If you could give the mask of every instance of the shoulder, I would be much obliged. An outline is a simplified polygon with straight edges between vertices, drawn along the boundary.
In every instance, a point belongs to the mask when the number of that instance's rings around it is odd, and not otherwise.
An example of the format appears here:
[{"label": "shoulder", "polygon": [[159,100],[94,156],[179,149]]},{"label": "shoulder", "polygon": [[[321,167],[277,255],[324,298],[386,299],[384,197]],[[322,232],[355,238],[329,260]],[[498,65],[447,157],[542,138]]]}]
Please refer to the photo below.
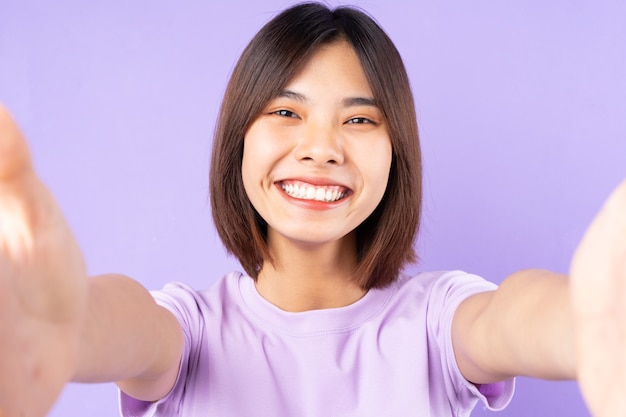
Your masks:
[{"label": "shoulder", "polygon": [[430,302],[447,302],[460,301],[467,297],[480,292],[495,290],[498,287],[494,284],[477,275],[458,270],[452,270],[450,271],[439,271],[421,272],[412,276],[404,275],[399,278],[397,282],[393,285],[397,287],[397,291],[400,297],[407,296],[417,296]]},{"label": "shoulder", "polygon": [[411,317],[422,322],[426,327],[427,331],[436,334],[450,327],[454,314],[463,301],[476,294],[494,290],[498,287],[480,276],[462,271],[455,270],[453,271],[444,271],[422,272],[412,276],[402,276],[395,282],[390,290],[394,292],[386,309],[389,314],[399,314],[404,317]]},{"label": "shoulder", "polygon": [[475,294],[495,289],[496,285],[476,275],[467,273],[463,271],[434,271],[430,272],[421,272],[415,275],[402,275],[391,285],[383,289],[370,290],[386,294],[384,307],[379,311],[383,312],[377,317],[387,326],[389,321],[399,317],[423,323],[428,329],[439,329],[443,323],[450,321],[455,311],[462,301]]},{"label": "shoulder", "polygon": [[204,325],[204,322],[212,317],[219,318],[225,307],[231,307],[239,304],[240,294],[240,282],[244,279],[251,279],[239,272],[232,272],[221,277],[210,287],[206,289],[196,289],[182,282],[171,282],[165,285],[162,289],[151,291],[153,297],[158,304],[164,307],[174,314],[185,328],[196,328]]},{"label": "shoulder", "polygon": [[475,401],[480,400],[489,410],[498,410],[504,408],[511,399],[514,389],[514,380],[494,384],[474,385],[465,378],[459,368],[452,340],[452,324],[455,314],[461,303],[473,295],[495,290],[497,285],[477,275],[458,270],[452,271],[425,272],[408,279],[405,286],[409,293],[412,287],[421,288],[425,298],[425,321],[429,355],[430,362],[434,359],[436,363],[432,362],[430,369],[433,375],[441,380],[446,387],[450,403],[464,409],[468,407],[472,408]]},{"label": "shoulder", "polygon": [[235,292],[236,294],[240,279],[245,277],[239,272],[232,272],[218,278],[209,288],[203,289],[196,289],[183,282],[175,281],[168,283],[161,289],[151,291],[151,294],[159,304],[170,304],[174,303],[181,304],[203,304],[209,302],[214,302],[232,296]]}]

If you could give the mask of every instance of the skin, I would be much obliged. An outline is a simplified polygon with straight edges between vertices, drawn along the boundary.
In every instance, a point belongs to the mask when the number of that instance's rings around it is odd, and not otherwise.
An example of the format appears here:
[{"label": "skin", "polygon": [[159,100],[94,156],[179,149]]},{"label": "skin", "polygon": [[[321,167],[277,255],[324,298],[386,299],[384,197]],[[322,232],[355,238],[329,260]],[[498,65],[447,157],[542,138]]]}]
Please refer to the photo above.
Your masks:
[{"label": "skin", "polygon": [[576,343],[578,363],[578,376],[581,389],[590,409],[596,417],[626,416],[626,354],[626,303],[624,303],[626,280],[626,181],[611,195],[588,229],[575,254],[571,268],[571,295],[576,328]]},{"label": "skin", "polygon": [[[26,144],[5,110],[0,108],[0,367],[0,417],[43,415],[71,375],[75,362],[82,317],[84,313],[86,285],[84,279],[85,271],[79,250],[51,195],[33,172]],[[37,399],[33,401],[32,394],[37,392]]]},{"label": "skin", "polygon": [[[87,279],[82,255],[53,197],[34,173],[26,142],[6,111],[0,107],[0,346],[0,417],[43,417],[67,381],[116,381],[124,391],[138,398],[154,401],[168,392],[175,380],[182,349],[181,329],[171,314],[156,305],[147,291],[136,282],[122,275],[108,275]],[[369,166],[346,122],[354,109],[340,105],[343,96],[324,93],[305,69],[288,87],[311,99],[304,102],[271,104],[246,135],[244,173],[251,200],[268,219],[270,248],[277,260],[274,265],[263,265],[258,287],[263,296],[286,311],[347,305],[364,295],[348,281],[355,257],[353,229],[375,205],[388,178],[377,173],[387,165],[384,151],[390,150],[383,120],[375,127],[358,125],[356,136],[364,135],[367,146],[379,146],[381,166]],[[477,383],[496,381],[518,374],[554,378],[578,378],[589,407],[596,417],[625,416],[626,364],[626,310],[624,303],[626,276],[626,182],[615,191],[590,227],[573,258],[570,278],[545,271],[527,270],[509,276],[498,290],[469,298],[458,308],[453,325],[453,341],[460,369],[468,379]],[[349,188],[353,194],[334,208],[325,210],[286,198],[272,184],[292,176],[329,178]],[[340,78],[352,59],[341,43],[322,50],[307,69],[322,64],[329,73],[318,76]],[[254,147],[273,139],[267,133],[279,132],[289,144],[273,143],[266,161],[255,161],[250,158]],[[367,96],[369,89],[354,75],[355,91],[347,90],[347,95]],[[273,112],[295,104],[304,106],[292,109],[299,119]],[[357,117],[376,116],[376,110],[369,106],[356,112]],[[262,212],[273,208],[280,210],[286,221]],[[319,99],[330,106],[315,107]],[[286,132],[297,132],[292,139]],[[305,217],[311,224],[300,224]]]}]

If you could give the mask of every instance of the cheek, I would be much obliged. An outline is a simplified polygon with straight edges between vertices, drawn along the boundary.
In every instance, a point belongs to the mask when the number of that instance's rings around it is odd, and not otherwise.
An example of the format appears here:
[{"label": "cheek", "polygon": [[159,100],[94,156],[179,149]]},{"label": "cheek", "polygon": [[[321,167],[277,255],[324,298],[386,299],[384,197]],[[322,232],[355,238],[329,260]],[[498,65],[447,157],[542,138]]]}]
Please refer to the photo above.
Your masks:
[{"label": "cheek", "polygon": [[254,166],[253,150],[248,146],[248,142],[244,140],[244,149],[241,168],[242,174],[242,178],[245,191],[249,198],[250,198],[251,187],[254,182],[253,173],[258,170]]},{"label": "cheek", "polygon": [[258,137],[255,127],[255,123],[253,123],[246,133],[244,139],[244,144],[241,170],[243,183],[245,191],[251,201],[254,201],[254,185],[258,184],[261,167],[258,166],[259,162],[263,160],[259,154],[260,149]]},{"label": "cheek", "polygon": [[[263,169],[267,170],[272,164],[283,152],[280,145],[287,142],[281,138],[278,133],[273,130],[261,119],[253,123],[246,133],[244,140],[243,165],[246,170],[250,171]],[[267,174],[267,172],[258,172],[258,174]]]},{"label": "cheek", "polygon": [[268,169],[266,165],[266,160],[262,147],[255,146],[255,142],[245,139],[241,170],[242,178],[244,189],[248,198],[252,204],[258,211],[260,207],[258,207],[261,201],[262,190],[266,185],[267,173]]},{"label": "cheek", "polygon": [[251,125],[251,126],[246,133],[244,139],[244,143],[242,163],[242,176],[247,193],[248,191],[248,186],[253,183],[255,174],[259,175],[261,167],[258,164],[265,159],[263,144],[262,132],[259,132],[258,126],[258,120]]},{"label": "cheek", "polygon": [[248,197],[257,210],[259,209],[258,205],[261,201],[263,190],[271,186],[273,168],[281,154],[278,148],[280,141],[276,140],[276,135],[264,128],[263,124],[257,121],[248,130],[245,136],[241,171],[244,188]]},{"label": "cheek", "polygon": [[380,201],[387,187],[391,167],[392,155],[392,148],[390,142],[384,142],[372,149],[364,155],[365,160],[364,165],[367,169],[367,176],[372,186],[376,191],[377,196]]}]

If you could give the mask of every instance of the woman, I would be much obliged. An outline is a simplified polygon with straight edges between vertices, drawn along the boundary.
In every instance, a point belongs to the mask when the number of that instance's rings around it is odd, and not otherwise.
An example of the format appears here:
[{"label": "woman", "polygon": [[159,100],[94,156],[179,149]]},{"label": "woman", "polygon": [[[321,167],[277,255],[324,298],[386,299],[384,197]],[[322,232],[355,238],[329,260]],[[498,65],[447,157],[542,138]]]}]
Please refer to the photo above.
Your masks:
[{"label": "woman", "polygon": [[[53,200],[33,173],[23,139],[4,114],[0,158],[3,257],[2,262],[2,370],[11,380],[1,379],[2,409],[7,415],[43,415],[66,380],[118,381],[127,415],[193,415],[211,410],[219,415],[371,414],[467,415],[479,397],[495,409],[504,406],[512,392],[512,377],[519,374],[555,378],[579,378],[597,415],[624,415],[619,392],[593,390],[609,378],[596,371],[619,369],[623,341],[596,337],[624,328],[615,295],[623,279],[625,190],[621,186],[591,229],[573,263],[572,280],[543,271],[523,271],[508,278],[498,290],[479,278],[462,273],[422,274],[410,279],[399,274],[401,266],[415,258],[411,247],[419,219],[419,152],[410,92],[399,57],[382,31],[366,16],[348,9],[329,10],[320,5],[304,5],[287,10],[262,29],[244,53],[232,77],[220,117],[212,166],[212,196],[216,225],[227,248],[238,256],[248,275],[230,274],[212,290],[199,292],[177,285],[151,295],[133,280],[116,274],[86,280],[80,253]],[[607,312],[612,314],[611,328],[597,330]],[[303,337],[318,337],[308,350]],[[579,338],[579,357],[575,361],[574,338]],[[571,305],[579,316],[575,334]],[[598,273],[599,281],[589,282],[590,270]],[[321,329],[321,322],[336,326]]]}]

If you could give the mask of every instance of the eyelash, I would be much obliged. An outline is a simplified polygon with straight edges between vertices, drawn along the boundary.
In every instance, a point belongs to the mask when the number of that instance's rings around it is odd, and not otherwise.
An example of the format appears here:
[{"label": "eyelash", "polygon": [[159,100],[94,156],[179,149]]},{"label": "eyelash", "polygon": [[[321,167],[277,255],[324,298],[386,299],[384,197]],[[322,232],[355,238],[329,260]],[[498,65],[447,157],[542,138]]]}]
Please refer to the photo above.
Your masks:
[{"label": "eyelash", "polygon": [[283,109],[282,109],[271,112],[270,114],[273,114],[282,117],[295,118],[299,118],[299,116],[295,113],[291,111]]},{"label": "eyelash", "polygon": [[[371,124],[376,125],[376,123],[370,119],[363,117],[355,117],[347,120],[345,123],[348,124]],[[289,110],[281,109],[270,113],[281,117],[294,118],[300,118],[297,114]]]},{"label": "eyelash", "polygon": [[346,121],[346,124],[372,124],[376,125],[376,122],[375,122],[370,119],[363,117],[355,117]]}]

